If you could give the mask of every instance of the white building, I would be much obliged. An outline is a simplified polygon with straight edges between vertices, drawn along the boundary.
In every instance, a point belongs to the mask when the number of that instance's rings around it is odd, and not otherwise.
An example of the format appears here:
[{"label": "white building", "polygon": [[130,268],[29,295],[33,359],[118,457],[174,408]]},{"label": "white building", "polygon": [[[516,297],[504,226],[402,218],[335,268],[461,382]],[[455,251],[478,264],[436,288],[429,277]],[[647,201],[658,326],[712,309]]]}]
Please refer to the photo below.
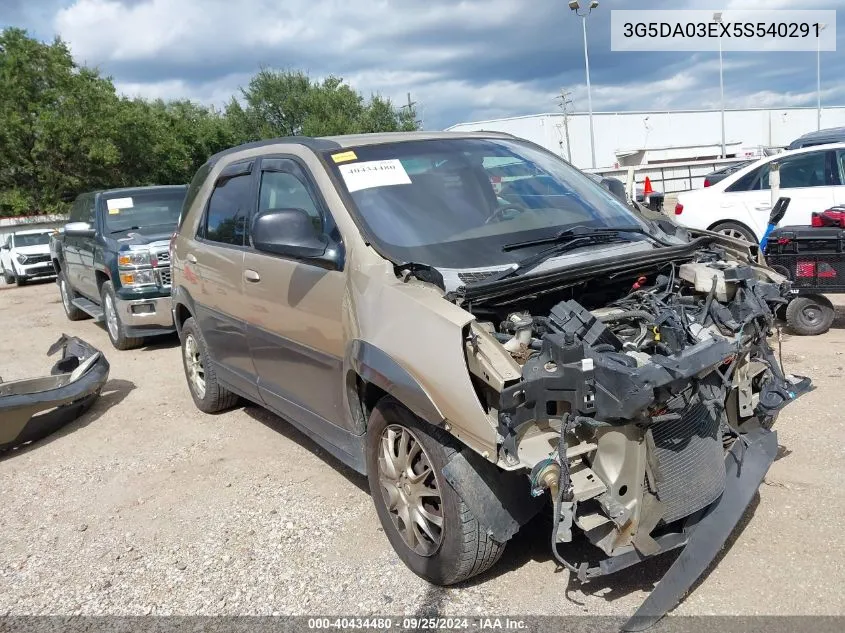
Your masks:
[{"label": "white building", "polygon": [[[721,150],[721,112],[717,110],[685,110],[681,111],[623,112],[597,112],[593,115],[597,171],[610,170],[626,165],[642,165],[718,158]],[[476,122],[462,123],[447,129],[458,131],[503,131],[537,143],[565,158],[581,169],[590,169],[592,165],[590,148],[589,115],[585,113],[570,114],[549,113]],[[817,108],[781,108],[729,110],[725,111],[725,140],[727,157],[743,157],[743,148],[784,147],[801,135],[817,129]],[[845,107],[829,107],[822,110],[821,128],[845,126]]]}]

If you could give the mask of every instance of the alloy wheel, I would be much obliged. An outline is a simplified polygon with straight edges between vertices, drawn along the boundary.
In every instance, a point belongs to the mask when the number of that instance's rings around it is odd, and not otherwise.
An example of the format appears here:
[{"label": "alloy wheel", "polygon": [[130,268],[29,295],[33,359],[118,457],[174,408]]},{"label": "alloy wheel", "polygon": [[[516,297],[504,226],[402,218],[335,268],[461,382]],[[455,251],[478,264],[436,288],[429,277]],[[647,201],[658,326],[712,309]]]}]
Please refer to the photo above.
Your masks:
[{"label": "alloy wheel", "polygon": [[184,350],[185,363],[188,380],[197,397],[201,400],[205,397],[206,389],[205,374],[201,355],[196,340],[192,334],[188,334],[185,339]]},{"label": "alloy wheel", "polygon": [[113,299],[112,299],[111,295],[106,293],[104,301],[104,309],[106,320],[106,324],[113,341],[117,341],[119,338],[119,328],[118,319]]},{"label": "alloy wheel", "polygon": [[60,292],[63,305],[68,315],[71,311],[72,307],[67,287],[67,282],[62,278],[59,285],[60,287]]},{"label": "alloy wheel", "polygon": [[444,527],[443,504],[437,479],[426,451],[415,434],[406,427],[391,424],[382,431],[378,461],[378,476],[384,502],[396,528],[409,548],[421,556],[431,556],[436,553],[442,540]]},{"label": "alloy wheel", "polygon": [[746,235],[740,230],[733,228],[725,228],[717,230],[718,233],[732,238],[741,240],[745,241],[749,241],[748,236]]}]

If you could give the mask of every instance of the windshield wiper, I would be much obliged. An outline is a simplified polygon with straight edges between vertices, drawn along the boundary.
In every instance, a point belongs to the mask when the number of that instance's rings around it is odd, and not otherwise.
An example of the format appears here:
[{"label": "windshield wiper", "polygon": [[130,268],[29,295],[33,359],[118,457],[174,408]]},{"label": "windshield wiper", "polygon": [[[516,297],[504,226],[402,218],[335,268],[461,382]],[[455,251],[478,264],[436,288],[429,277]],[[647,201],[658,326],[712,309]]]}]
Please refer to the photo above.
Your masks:
[{"label": "windshield wiper", "polygon": [[635,225],[616,227],[591,227],[582,225],[561,231],[551,236],[520,242],[506,244],[502,250],[507,252],[544,244],[554,244],[562,242],[567,242],[571,239],[590,236],[599,236],[620,237],[620,234],[629,233],[641,234],[662,245],[669,246],[670,244],[662,241],[643,228]]},{"label": "windshield wiper", "polygon": [[[552,257],[580,248],[587,246],[620,241],[626,241],[615,232],[607,231],[600,231],[594,234],[575,235],[567,238],[566,236],[557,238],[564,241],[515,263],[512,267],[485,278],[480,283],[486,284],[500,281],[518,275],[523,275]],[[547,243],[539,240],[534,243]]]}]

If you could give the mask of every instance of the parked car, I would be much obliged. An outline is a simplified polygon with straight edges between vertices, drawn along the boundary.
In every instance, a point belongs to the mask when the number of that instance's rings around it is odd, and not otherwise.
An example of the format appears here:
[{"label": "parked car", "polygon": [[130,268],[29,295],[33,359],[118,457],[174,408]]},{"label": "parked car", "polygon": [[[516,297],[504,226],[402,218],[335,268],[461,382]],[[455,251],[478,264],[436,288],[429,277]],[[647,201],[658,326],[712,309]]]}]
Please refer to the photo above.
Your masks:
[{"label": "parked car", "polygon": [[111,341],[115,348],[125,350],[140,346],[145,338],[174,332],[170,298],[171,277],[169,259],[169,240],[175,230],[188,187],[181,185],[116,189],[81,194],[74,202],[70,214],[70,221],[51,243],[52,256],[63,305],[68,319],[74,321],[90,317],[104,321]]},{"label": "parked car", "polygon": [[754,162],[749,160],[729,165],[713,171],[705,175],[703,186],[705,187],[709,187],[719,182],[728,176],[736,172]]},{"label": "parked car", "polygon": [[0,247],[0,267],[5,283],[9,284],[14,283],[20,286],[32,279],[54,276],[55,272],[50,259],[50,236],[56,231],[52,229],[31,229],[18,231],[9,235],[4,243]]},{"label": "parked car", "polygon": [[772,162],[778,162],[780,175],[780,195],[791,199],[783,224],[796,225],[810,225],[811,214],[845,202],[845,143],[819,147],[813,147],[789,151],[761,159],[728,176],[711,187],[679,194],[675,210],[675,221],[686,227],[711,230],[757,244],[765,231],[772,205],[769,175]]},{"label": "parked car", "polygon": [[[551,553],[581,581],[617,571],[672,548],[687,546],[637,615],[657,619],[679,600],[722,546],[754,494],[778,449],[772,425],[779,409],[809,388],[809,379],[784,375],[765,337],[772,325],[771,309],[789,290],[784,278],[756,261],[744,243],[714,234],[692,234],[672,224],[649,221],[565,161],[538,146],[505,134],[416,132],[313,139],[298,137],[253,143],[216,154],[195,174],[171,249],[174,313],[188,386],[196,407],[205,412],[223,411],[243,397],[283,416],[342,462],[367,475],[376,511],[389,541],[408,568],[433,583],[451,585],[493,566],[516,531],[550,501],[552,509]],[[497,158],[526,165],[537,186],[494,190],[488,168]],[[559,549],[571,541],[576,530],[595,546],[585,561]]]},{"label": "parked car", "polygon": [[845,127],[840,127],[836,128],[831,128],[810,132],[794,140],[787,148],[790,150],[835,143],[841,143],[845,142]]}]

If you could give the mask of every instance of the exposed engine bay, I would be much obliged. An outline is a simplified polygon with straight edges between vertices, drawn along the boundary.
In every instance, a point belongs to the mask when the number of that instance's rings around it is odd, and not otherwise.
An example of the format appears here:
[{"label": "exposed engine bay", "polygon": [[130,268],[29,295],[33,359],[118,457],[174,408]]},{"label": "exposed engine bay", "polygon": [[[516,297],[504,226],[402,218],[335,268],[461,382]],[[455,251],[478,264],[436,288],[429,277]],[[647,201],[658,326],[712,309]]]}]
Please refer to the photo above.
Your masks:
[{"label": "exposed engine bay", "polygon": [[[726,492],[726,452],[741,455],[748,432],[770,429],[780,409],[810,388],[810,379],[786,374],[767,337],[774,335],[775,311],[789,293],[788,282],[766,267],[742,260],[715,243],[683,261],[671,261],[655,269],[608,276],[565,289],[499,302],[480,302],[467,307],[476,317],[466,344],[469,367],[480,398],[498,432],[500,468],[530,473],[530,493],[541,497],[547,490],[553,506],[552,548],[558,560],[584,581],[640,562],[643,558],[685,544],[683,525],[693,523]],[[571,541],[577,529],[598,549],[603,562],[568,560],[558,546]],[[502,375],[520,375],[518,380],[502,380]],[[511,373],[502,371],[503,363],[511,365]]]}]

